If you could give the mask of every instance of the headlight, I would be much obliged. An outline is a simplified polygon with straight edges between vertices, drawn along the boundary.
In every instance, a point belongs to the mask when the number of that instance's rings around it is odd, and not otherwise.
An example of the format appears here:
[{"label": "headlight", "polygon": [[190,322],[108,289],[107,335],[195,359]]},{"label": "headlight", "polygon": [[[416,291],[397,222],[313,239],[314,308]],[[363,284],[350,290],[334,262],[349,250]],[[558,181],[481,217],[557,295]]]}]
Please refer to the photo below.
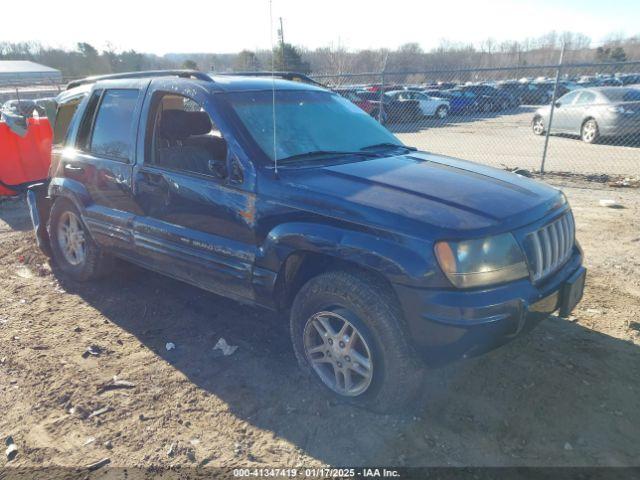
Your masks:
[{"label": "headlight", "polygon": [[523,253],[512,234],[508,233],[496,236],[457,242],[443,241],[435,243],[435,252],[439,265],[453,285],[459,288],[470,288],[497,284],[527,277],[529,273]]}]

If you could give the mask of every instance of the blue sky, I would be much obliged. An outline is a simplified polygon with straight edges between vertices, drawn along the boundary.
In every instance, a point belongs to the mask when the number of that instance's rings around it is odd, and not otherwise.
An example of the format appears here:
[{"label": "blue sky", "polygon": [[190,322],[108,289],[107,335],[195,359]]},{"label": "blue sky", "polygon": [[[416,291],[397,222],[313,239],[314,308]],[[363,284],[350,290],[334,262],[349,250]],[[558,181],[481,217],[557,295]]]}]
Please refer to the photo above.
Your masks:
[{"label": "blue sky", "polygon": [[[451,1],[399,0],[378,2],[373,0],[326,0],[310,2],[301,0],[272,0],[274,20],[282,16],[285,22],[285,36],[287,41],[312,48],[330,45],[340,45],[352,49],[387,47],[392,48],[407,42],[417,42],[427,49],[437,46],[442,39],[478,44],[490,36],[497,41],[539,36],[551,30],[580,32],[590,36],[596,45],[610,33],[640,35],[640,0],[534,0],[455,0]],[[0,30],[0,41],[37,40],[49,45],[70,47],[79,41],[87,41],[101,47],[110,44],[120,49],[128,49],[161,54],[169,52],[235,52],[241,49],[269,48],[270,43],[269,0],[182,0],[178,2],[137,2],[133,0],[111,0],[97,8],[85,0],[29,0],[27,13],[22,2],[9,2],[3,6],[3,21]]]}]

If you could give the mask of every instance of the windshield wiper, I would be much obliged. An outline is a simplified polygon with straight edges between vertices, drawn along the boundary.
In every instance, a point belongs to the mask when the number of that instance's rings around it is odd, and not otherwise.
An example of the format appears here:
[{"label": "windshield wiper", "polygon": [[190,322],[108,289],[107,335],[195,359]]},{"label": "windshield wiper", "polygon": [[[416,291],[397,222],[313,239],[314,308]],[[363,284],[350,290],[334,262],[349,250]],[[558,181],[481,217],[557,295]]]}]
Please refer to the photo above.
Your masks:
[{"label": "windshield wiper", "polygon": [[397,144],[389,142],[382,142],[384,143],[380,143],[367,146],[362,148],[361,151],[364,151],[372,149],[378,149],[387,147],[389,148],[393,147],[394,148],[401,148],[410,151],[417,151],[417,148],[400,144]]},{"label": "windshield wiper", "polygon": [[321,156],[346,156],[353,155],[358,156],[377,157],[381,156],[379,154],[374,152],[358,151],[343,151],[321,150],[316,150],[293,155],[287,157],[279,158],[277,162],[284,162],[282,163],[292,162],[309,159],[314,157]]}]

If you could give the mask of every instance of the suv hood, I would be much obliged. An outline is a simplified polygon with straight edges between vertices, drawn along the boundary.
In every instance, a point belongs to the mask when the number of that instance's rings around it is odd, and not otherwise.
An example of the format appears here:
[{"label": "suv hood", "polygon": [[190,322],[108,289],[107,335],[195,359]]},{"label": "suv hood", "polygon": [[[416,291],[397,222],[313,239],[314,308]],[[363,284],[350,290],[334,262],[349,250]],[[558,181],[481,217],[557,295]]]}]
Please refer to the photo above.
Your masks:
[{"label": "suv hood", "polygon": [[496,230],[496,226],[505,231],[531,223],[564,203],[561,194],[552,187],[509,172],[457,159],[420,152],[413,152],[406,155],[387,157],[331,166],[287,169],[282,171],[282,179],[293,188],[290,199],[305,204],[310,210],[366,224],[374,223],[395,230],[404,227],[414,234],[426,226],[432,235],[434,228],[454,238],[465,232],[469,236],[469,230]]}]

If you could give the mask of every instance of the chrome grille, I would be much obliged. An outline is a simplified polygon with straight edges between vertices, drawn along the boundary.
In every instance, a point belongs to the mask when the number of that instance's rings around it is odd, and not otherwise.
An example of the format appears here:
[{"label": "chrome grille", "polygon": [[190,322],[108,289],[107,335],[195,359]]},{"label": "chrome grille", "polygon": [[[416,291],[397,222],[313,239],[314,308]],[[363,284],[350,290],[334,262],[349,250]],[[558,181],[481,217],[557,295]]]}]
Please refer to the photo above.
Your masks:
[{"label": "chrome grille", "polygon": [[546,277],[558,269],[568,260],[571,255],[575,240],[575,228],[572,213],[568,213],[553,222],[548,224],[536,231],[531,233],[527,237],[527,253],[532,271],[532,277],[534,281],[538,281]]}]

